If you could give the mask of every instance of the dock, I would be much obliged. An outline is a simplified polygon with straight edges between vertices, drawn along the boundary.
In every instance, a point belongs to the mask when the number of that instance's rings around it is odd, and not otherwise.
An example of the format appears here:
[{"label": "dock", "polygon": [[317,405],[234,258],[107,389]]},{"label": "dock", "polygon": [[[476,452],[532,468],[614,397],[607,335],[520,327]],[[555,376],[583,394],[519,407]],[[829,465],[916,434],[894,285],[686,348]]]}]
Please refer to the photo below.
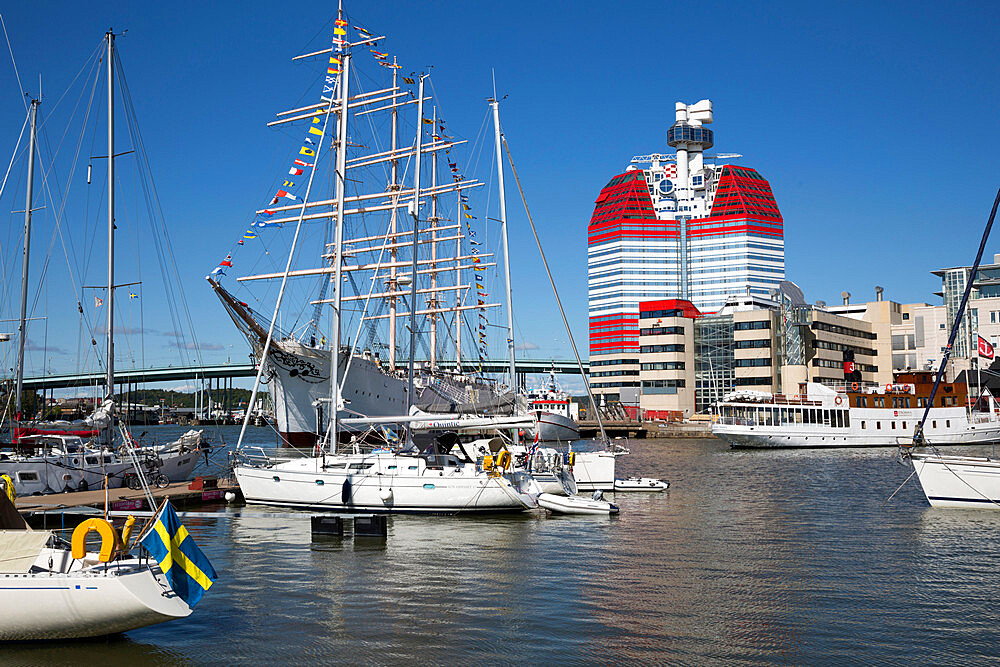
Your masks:
[{"label": "dock", "polygon": [[[608,437],[615,438],[637,439],[656,438],[712,438],[711,427],[711,422],[647,422],[635,420],[612,420],[603,422],[604,430]],[[599,436],[600,430],[596,420],[583,420],[578,422],[581,437],[585,439],[591,439]]]},{"label": "dock", "polygon": [[[207,503],[225,502],[225,494],[230,491],[241,497],[239,487],[234,482],[197,479],[193,481],[171,483],[165,488],[151,488],[155,507],[150,507],[143,491],[124,488],[117,488],[108,490],[108,507],[111,512],[146,512],[154,510],[163,499],[169,499],[176,508],[195,508]],[[71,526],[105,507],[105,491],[101,489],[54,494],[18,497],[15,501],[16,508],[29,523],[35,526],[51,525],[57,522],[63,525]]]}]

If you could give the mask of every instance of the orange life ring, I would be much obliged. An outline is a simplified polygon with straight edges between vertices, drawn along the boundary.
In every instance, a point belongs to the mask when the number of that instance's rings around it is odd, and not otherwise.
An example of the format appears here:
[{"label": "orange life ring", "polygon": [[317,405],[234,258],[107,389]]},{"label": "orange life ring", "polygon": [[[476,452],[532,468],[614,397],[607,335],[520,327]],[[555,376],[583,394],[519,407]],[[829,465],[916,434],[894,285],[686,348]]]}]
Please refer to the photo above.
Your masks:
[{"label": "orange life ring", "polygon": [[853,382],[851,386],[851,390],[855,392],[857,392],[858,391],[860,387],[858,382]]},{"label": "orange life ring", "polygon": [[839,395],[835,397],[835,401],[834,401],[837,406],[842,405],[843,400],[841,396],[839,396]]},{"label": "orange life ring", "polygon": [[117,551],[121,549],[122,545],[120,537],[116,529],[107,520],[100,518],[91,518],[81,523],[75,528],[71,538],[71,554],[74,559],[83,559],[86,553],[86,535],[92,531],[97,531],[102,540],[99,555],[99,562],[109,562]]},{"label": "orange life ring", "polygon": [[892,391],[893,386],[891,383],[887,383],[885,386],[885,390],[887,393]]}]

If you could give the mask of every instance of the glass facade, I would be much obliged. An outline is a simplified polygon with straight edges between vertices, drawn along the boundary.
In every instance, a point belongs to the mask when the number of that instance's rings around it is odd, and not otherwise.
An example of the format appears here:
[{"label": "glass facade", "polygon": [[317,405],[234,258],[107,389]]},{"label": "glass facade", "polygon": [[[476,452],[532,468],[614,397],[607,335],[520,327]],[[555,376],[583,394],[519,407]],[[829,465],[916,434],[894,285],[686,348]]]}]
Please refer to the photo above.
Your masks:
[{"label": "glass facade", "polygon": [[727,394],[733,390],[735,373],[733,316],[729,315],[709,315],[694,321],[695,355],[695,410],[700,413],[707,412]]}]

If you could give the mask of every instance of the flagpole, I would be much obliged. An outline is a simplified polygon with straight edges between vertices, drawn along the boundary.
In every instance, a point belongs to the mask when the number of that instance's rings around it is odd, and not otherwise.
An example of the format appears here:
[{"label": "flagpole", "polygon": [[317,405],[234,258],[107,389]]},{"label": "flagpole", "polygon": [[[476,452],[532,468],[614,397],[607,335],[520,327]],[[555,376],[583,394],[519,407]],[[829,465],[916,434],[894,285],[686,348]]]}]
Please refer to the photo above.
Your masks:
[{"label": "flagpole", "polygon": [[[431,227],[431,266],[430,285],[431,289],[430,296],[427,301],[427,306],[431,309],[437,309],[439,304],[436,291],[437,283],[437,233],[436,229],[438,221],[438,198],[437,194],[431,194],[431,214],[429,220]],[[430,333],[430,365],[432,370],[436,368],[437,354],[437,330],[438,314],[432,312],[429,316],[431,328]],[[432,192],[437,183],[437,151],[431,153],[431,184]],[[432,141],[437,127],[437,112],[435,104],[432,113]]]}]

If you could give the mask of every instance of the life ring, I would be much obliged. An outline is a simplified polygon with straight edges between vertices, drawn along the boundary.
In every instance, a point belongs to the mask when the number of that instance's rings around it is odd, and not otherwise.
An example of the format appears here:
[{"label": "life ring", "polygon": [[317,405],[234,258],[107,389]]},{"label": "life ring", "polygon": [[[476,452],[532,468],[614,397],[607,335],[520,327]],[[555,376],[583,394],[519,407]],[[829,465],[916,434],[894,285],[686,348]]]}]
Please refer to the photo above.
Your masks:
[{"label": "life ring", "polygon": [[886,393],[890,393],[892,390],[893,386],[890,382],[885,385],[885,389]]},{"label": "life ring", "polygon": [[842,397],[838,395],[839,396],[836,396],[834,401],[836,405],[841,406],[843,401]]},{"label": "life ring", "polygon": [[851,385],[851,390],[855,392],[859,391],[860,387],[858,382],[853,382]]},{"label": "life ring", "polygon": [[102,540],[99,555],[100,562],[109,562],[115,554],[122,547],[120,536],[111,523],[102,518],[91,518],[78,525],[74,530],[71,540],[71,554],[73,559],[83,559],[86,553],[86,537],[92,531],[97,531]]},{"label": "life ring", "polygon": [[500,471],[506,470],[510,466],[511,457],[510,452],[506,450],[502,450],[496,455],[495,464],[496,468]]}]

